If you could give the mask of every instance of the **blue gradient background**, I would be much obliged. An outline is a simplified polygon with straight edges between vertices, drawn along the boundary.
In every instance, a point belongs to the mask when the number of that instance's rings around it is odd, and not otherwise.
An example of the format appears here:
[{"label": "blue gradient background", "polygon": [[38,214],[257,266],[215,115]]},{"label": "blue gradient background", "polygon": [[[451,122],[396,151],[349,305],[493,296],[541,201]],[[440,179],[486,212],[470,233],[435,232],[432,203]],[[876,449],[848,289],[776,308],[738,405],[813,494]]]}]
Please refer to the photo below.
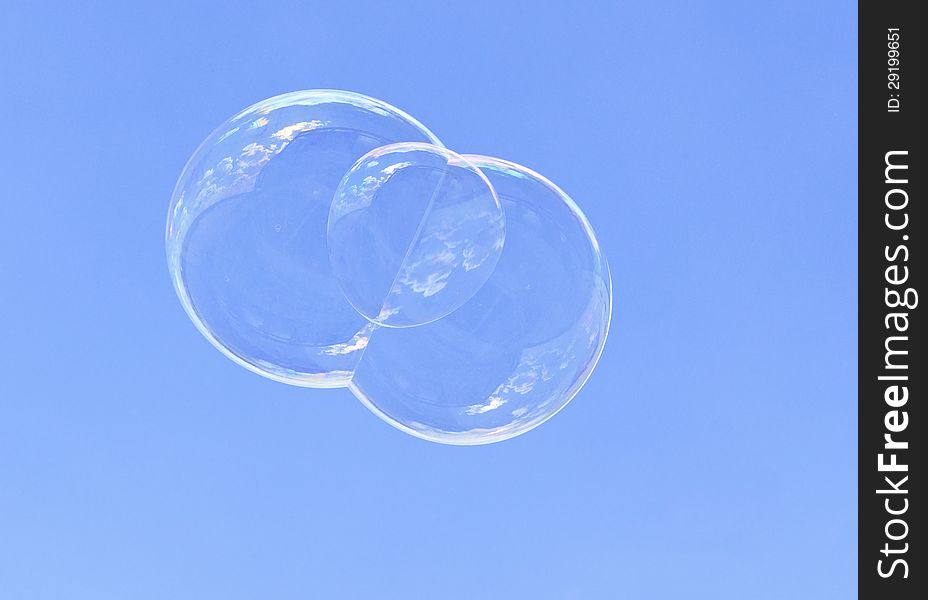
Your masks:
[{"label": "blue gradient background", "polygon": [[[270,2],[46,3],[5,2],[0,23],[0,92],[3,225],[0,235],[0,314],[4,315],[0,387],[0,599],[593,598],[847,598],[856,592],[856,14],[849,3],[499,3]],[[552,421],[521,438],[483,448],[444,447],[402,435],[366,411],[349,393],[296,389],[265,380],[227,361],[196,333],[173,294],[164,260],[163,229],[171,188],[188,156],[213,127],[251,102],[286,91],[314,87],[346,88],[384,99],[420,118],[454,150],[500,156],[542,171],[574,197],[593,222],[613,269],[616,301],[612,335],[597,371],[575,401]]]}]

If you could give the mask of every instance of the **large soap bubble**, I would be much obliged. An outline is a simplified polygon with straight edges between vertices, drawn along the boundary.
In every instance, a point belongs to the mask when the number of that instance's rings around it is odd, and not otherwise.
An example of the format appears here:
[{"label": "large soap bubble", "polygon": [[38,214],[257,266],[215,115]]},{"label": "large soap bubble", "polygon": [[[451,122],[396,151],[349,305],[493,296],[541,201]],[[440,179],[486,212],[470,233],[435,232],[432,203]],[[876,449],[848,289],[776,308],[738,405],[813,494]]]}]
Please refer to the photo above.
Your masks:
[{"label": "large soap bubble", "polygon": [[484,173],[496,191],[506,216],[505,244],[489,278],[470,300],[443,318],[423,326],[398,329],[382,328],[374,333],[349,387],[376,415],[404,431],[434,441],[453,444],[482,444],[504,440],[528,431],[551,417],[570,401],[591,374],[606,341],[611,312],[611,284],[607,265],[589,223],[574,202],[559,188],[537,173],[515,164],[488,157],[465,155],[464,159]]},{"label": "large soap bubble", "polygon": [[347,387],[375,414],[405,432],[436,442],[467,445],[501,441],[528,431],[554,415],[574,397],[596,366],[607,336],[611,312],[611,285],[608,268],[590,225],[576,204],[553,183],[525,167],[490,157],[454,154],[412,117],[380,101],[349,92],[318,90],[283,95],[258,103],[227,121],[201,145],[182,172],[172,199],[167,228],[168,262],[177,293],[190,318],[214,345],[238,363],[273,380],[309,387]]},{"label": "large soap bubble", "polygon": [[326,227],[331,201],[339,183],[353,164],[370,150],[396,142],[427,142],[440,145],[436,137],[412,117],[381,101],[350,92],[315,90],[281,95],[253,105],[225,122],[202,143],[183,170],[173,195],[167,226],[168,261],[176,290],[190,318],[215,346],[241,365],[278,381],[313,387],[346,386],[372,328],[371,324],[348,303],[331,271],[326,245]]}]

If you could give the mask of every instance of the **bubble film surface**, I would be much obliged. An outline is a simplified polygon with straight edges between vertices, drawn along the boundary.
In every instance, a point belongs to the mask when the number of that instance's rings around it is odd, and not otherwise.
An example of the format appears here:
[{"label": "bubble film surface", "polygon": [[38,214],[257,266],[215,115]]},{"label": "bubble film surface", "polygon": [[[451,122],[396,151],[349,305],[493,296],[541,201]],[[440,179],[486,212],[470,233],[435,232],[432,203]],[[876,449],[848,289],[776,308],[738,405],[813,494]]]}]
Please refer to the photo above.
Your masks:
[{"label": "bubble film surface", "polygon": [[466,445],[496,442],[524,433],[556,414],[576,395],[595,367],[607,337],[611,314],[611,283],[607,264],[588,221],[570,197],[541,175],[516,164],[485,156],[455,154],[412,117],[378,100],[348,92],[313,90],[278,96],[252,106],[226,122],[203,143],[185,167],[172,198],[167,227],[168,263],[179,298],[196,326],[217,348],[241,365],[277,381],[310,387],[348,387],[373,413],[404,432],[435,442]]}]

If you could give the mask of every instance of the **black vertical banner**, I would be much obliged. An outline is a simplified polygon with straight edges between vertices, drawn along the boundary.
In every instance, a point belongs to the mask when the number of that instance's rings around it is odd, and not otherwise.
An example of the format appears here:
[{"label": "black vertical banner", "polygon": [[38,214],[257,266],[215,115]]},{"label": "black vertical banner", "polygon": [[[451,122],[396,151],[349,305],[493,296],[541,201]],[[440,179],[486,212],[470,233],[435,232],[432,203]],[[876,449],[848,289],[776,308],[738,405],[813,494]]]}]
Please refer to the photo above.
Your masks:
[{"label": "black vertical banner", "polygon": [[923,598],[928,585],[924,527],[927,497],[914,489],[926,489],[926,467],[922,449],[928,442],[925,424],[928,414],[922,407],[928,393],[928,369],[920,339],[926,335],[920,303],[928,266],[924,258],[925,214],[924,180],[927,175],[922,112],[928,110],[922,79],[926,76],[924,54],[928,23],[914,15],[917,3],[871,1],[859,5],[859,146],[858,150],[859,282],[859,491],[859,597],[895,599]]}]

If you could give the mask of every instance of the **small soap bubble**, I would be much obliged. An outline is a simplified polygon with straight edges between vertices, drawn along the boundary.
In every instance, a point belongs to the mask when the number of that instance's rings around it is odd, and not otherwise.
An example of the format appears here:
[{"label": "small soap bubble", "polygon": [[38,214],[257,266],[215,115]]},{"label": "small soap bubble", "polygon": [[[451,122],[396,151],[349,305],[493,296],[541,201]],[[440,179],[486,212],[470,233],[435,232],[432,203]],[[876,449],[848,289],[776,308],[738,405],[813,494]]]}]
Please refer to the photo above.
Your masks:
[{"label": "small soap bubble", "polygon": [[504,245],[505,221],[496,193],[482,172],[455,153],[442,147],[418,143],[401,143],[375,149],[358,161],[344,177],[335,193],[328,219],[328,248],[333,270],[348,299],[357,310],[373,323],[391,327],[421,326],[446,316],[473,296],[491,275]]}]

